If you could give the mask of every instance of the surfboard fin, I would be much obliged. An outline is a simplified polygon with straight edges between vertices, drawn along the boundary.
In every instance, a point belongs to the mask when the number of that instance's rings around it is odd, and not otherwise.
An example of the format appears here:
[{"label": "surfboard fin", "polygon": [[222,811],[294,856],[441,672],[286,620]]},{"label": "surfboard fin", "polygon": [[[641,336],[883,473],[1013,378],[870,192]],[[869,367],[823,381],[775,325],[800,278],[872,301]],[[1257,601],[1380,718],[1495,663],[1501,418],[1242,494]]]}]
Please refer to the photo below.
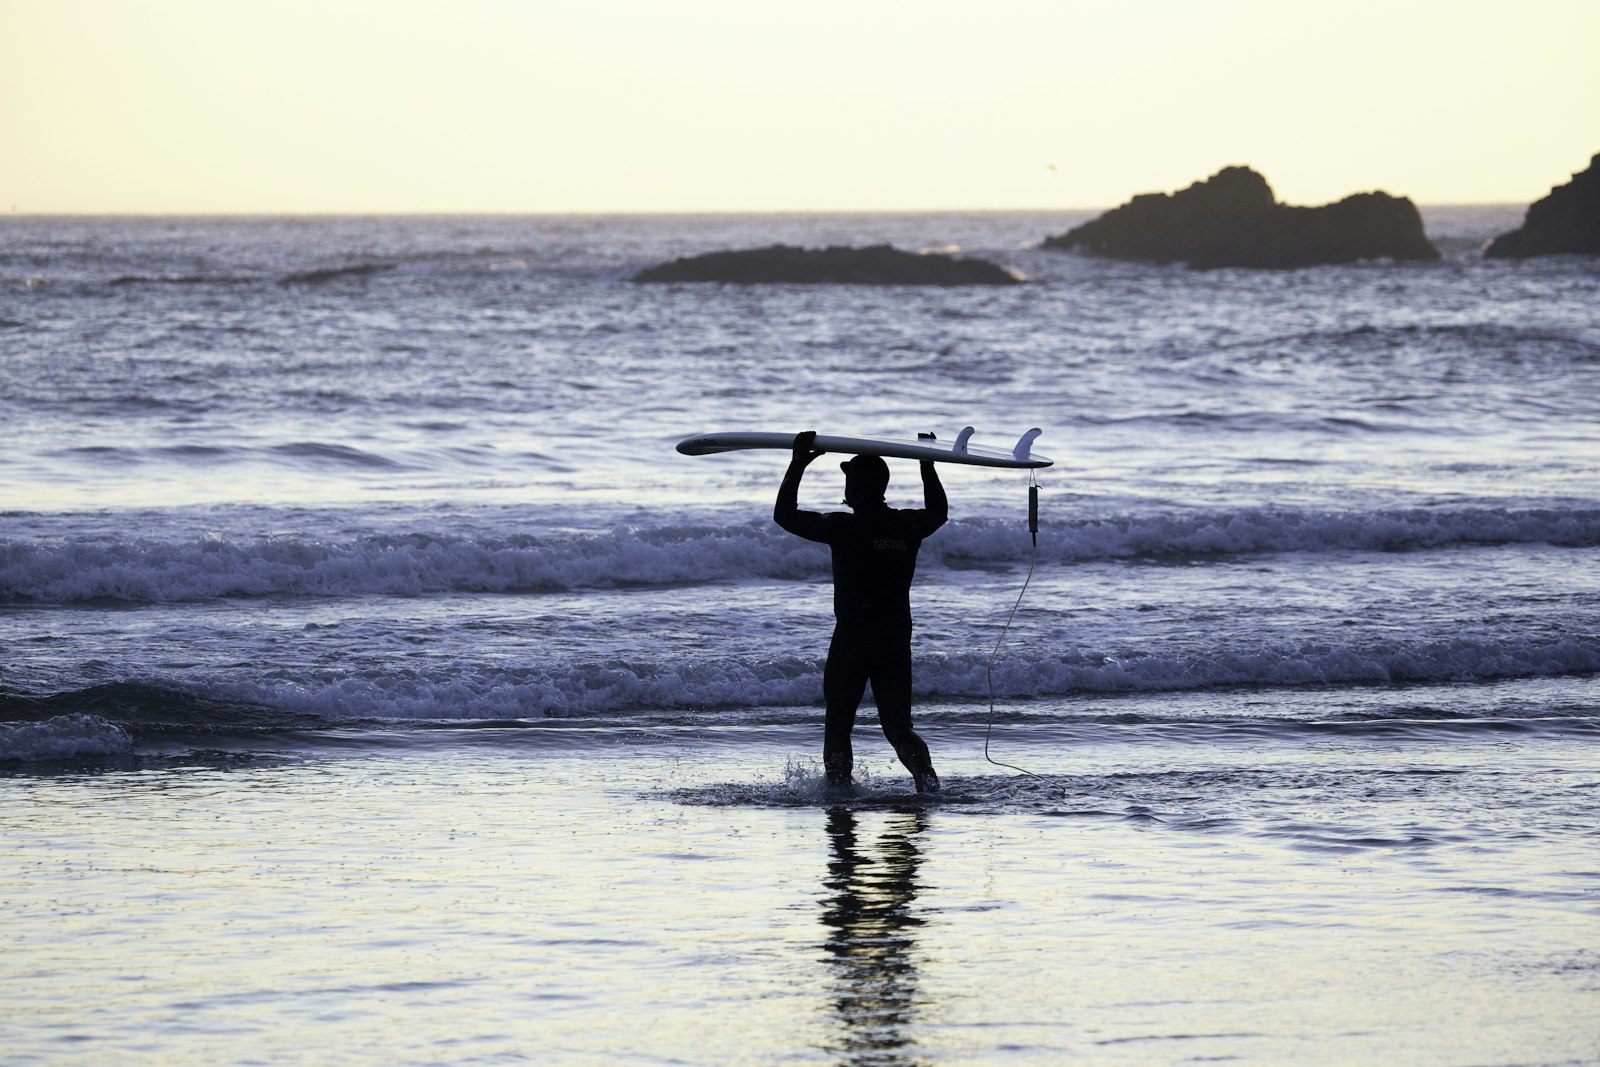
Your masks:
[{"label": "surfboard fin", "polygon": [[1031,428],[1023,434],[1012,451],[1013,457],[1020,461],[1030,460],[1032,443],[1043,433],[1041,428]]},{"label": "surfboard fin", "polygon": [[974,432],[974,427],[970,426],[965,426],[958,434],[952,445],[952,452],[955,454],[964,455],[968,454],[968,442]]}]

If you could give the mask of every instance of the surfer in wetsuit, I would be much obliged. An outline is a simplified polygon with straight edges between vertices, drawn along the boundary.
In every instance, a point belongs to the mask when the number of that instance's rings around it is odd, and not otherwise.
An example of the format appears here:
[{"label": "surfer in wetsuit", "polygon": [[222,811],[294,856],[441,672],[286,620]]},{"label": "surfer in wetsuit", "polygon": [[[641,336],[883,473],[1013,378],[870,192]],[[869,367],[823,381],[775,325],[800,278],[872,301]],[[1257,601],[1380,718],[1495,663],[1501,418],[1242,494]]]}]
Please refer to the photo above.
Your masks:
[{"label": "surfer in wetsuit", "polygon": [[806,467],[823,453],[813,450],[814,430],[795,437],[791,462],[778,491],[773,520],[788,533],[831,546],[836,623],[826,663],[823,684],[826,709],[823,759],[828,781],[839,786],[850,783],[853,763],[851,732],[866,685],[870,680],[883,732],[914,779],[919,792],[936,792],[940,786],[925,743],[912,729],[911,619],[909,593],[920,543],[947,521],[948,502],[933,462],[921,462],[925,506],[921,509],[892,509],[883,498],[889,479],[887,463],[879,456],[857,455],[840,464],[845,474],[845,502],[852,512],[817,513],[797,509],[798,489]]}]

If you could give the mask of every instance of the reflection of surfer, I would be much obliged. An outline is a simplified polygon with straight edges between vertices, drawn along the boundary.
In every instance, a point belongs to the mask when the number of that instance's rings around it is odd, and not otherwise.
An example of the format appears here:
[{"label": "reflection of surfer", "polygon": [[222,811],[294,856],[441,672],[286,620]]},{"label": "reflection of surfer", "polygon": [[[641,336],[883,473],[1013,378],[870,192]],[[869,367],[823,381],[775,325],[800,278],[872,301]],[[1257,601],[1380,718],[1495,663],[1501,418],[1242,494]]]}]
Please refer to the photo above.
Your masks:
[{"label": "reflection of surfer", "polygon": [[824,673],[825,720],[824,765],[830,783],[849,784],[852,768],[851,729],[869,679],[883,732],[914,779],[918,791],[938,791],[939,784],[925,743],[911,727],[911,619],[909,593],[920,543],[947,521],[947,498],[932,461],[921,462],[924,509],[892,509],[883,501],[890,474],[882,457],[858,454],[840,465],[845,474],[845,502],[853,511],[821,513],[798,510],[798,490],[805,468],[822,453],[811,448],[816,432],[808,431],[795,437],[792,459],[777,495],[773,520],[787,532],[831,546],[836,623]]},{"label": "reflection of surfer", "polygon": [[844,1053],[843,1064],[899,1067],[917,1062],[909,1028],[917,1014],[916,931],[924,921],[914,913],[919,855],[916,838],[926,826],[922,810],[893,813],[878,840],[876,858],[859,845],[857,818],[847,807],[830,808],[826,824],[833,851],[824,885],[832,893],[823,900],[822,922],[828,927],[827,956],[835,981],[835,1015],[842,1026],[832,1051]]}]

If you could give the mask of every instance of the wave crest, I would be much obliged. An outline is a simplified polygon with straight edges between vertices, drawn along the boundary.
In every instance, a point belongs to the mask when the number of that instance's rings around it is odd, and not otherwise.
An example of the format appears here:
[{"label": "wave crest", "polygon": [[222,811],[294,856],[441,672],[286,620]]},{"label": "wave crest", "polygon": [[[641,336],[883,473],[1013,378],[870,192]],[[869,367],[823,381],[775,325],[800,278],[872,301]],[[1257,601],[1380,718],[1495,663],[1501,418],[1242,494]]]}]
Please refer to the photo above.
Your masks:
[{"label": "wave crest", "polygon": [[[283,537],[238,541],[208,536],[184,541],[135,538],[86,541],[0,541],[0,602],[60,603],[101,600],[160,603],[228,597],[414,595],[463,592],[524,593],[748,580],[813,578],[827,571],[826,551],[757,522],[734,525],[635,527],[568,537],[465,537],[419,533],[338,541]],[[1546,543],[1566,547],[1600,546],[1600,510],[1415,509],[1367,513],[1245,511],[1173,516],[1135,516],[1044,525],[1038,559],[1044,565],[1113,559],[1222,557],[1238,554],[1424,550],[1448,546]],[[953,521],[923,547],[925,565],[960,567],[1023,560],[1029,552],[1028,536],[1018,523],[979,518]]]},{"label": "wave crest", "polygon": [[[152,733],[255,734],[263,731],[312,729],[370,720],[500,720],[714,714],[716,709],[790,709],[815,707],[822,697],[822,661],[804,657],[682,656],[570,661],[531,666],[456,665],[423,671],[323,670],[293,677],[234,674],[204,682],[147,680],[103,684],[47,696],[0,698],[0,718],[33,718],[32,727],[56,726],[12,744],[49,746],[51,736],[88,738],[86,744],[122,744],[87,721],[111,722],[139,737]],[[1525,637],[1497,640],[1463,637],[1431,641],[1219,648],[1205,654],[1175,652],[1112,656],[1042,646],[1008,652],[992,673],[996,697],[1007,701],[1216,689],[1261,691],[1475,682],[1600,673],[1600,640],[1592,637]],[[915,689],[919,700],[980,708],[988,699],[988,654],[977,651],[915,655]]]},{"label": "wave crest", "polygon": [[70,713],[35,722],[0,723],[0,762],[40,762],[127,754],[133,748],[132,738],[123,728],[96,715],[85,713]]}]

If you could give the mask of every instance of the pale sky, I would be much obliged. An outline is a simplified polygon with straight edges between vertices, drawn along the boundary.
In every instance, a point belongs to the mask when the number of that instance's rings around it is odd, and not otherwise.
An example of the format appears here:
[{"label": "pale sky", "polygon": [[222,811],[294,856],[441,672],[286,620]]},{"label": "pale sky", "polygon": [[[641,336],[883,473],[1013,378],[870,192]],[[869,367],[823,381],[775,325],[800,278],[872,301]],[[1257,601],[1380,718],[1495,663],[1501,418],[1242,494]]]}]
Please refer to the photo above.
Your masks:
[{"label": "pale sky", "polygon": [[1284,202],[1315,205],[1374,188],[1425,203],[1531,202],[1585,167],[1600,146],[1600,0],[379,0],[0,0],[0,211],[51,213],[766,211],[1109,207],[1138,192],[1172,191],[1236,162],[1261,170]]}]

